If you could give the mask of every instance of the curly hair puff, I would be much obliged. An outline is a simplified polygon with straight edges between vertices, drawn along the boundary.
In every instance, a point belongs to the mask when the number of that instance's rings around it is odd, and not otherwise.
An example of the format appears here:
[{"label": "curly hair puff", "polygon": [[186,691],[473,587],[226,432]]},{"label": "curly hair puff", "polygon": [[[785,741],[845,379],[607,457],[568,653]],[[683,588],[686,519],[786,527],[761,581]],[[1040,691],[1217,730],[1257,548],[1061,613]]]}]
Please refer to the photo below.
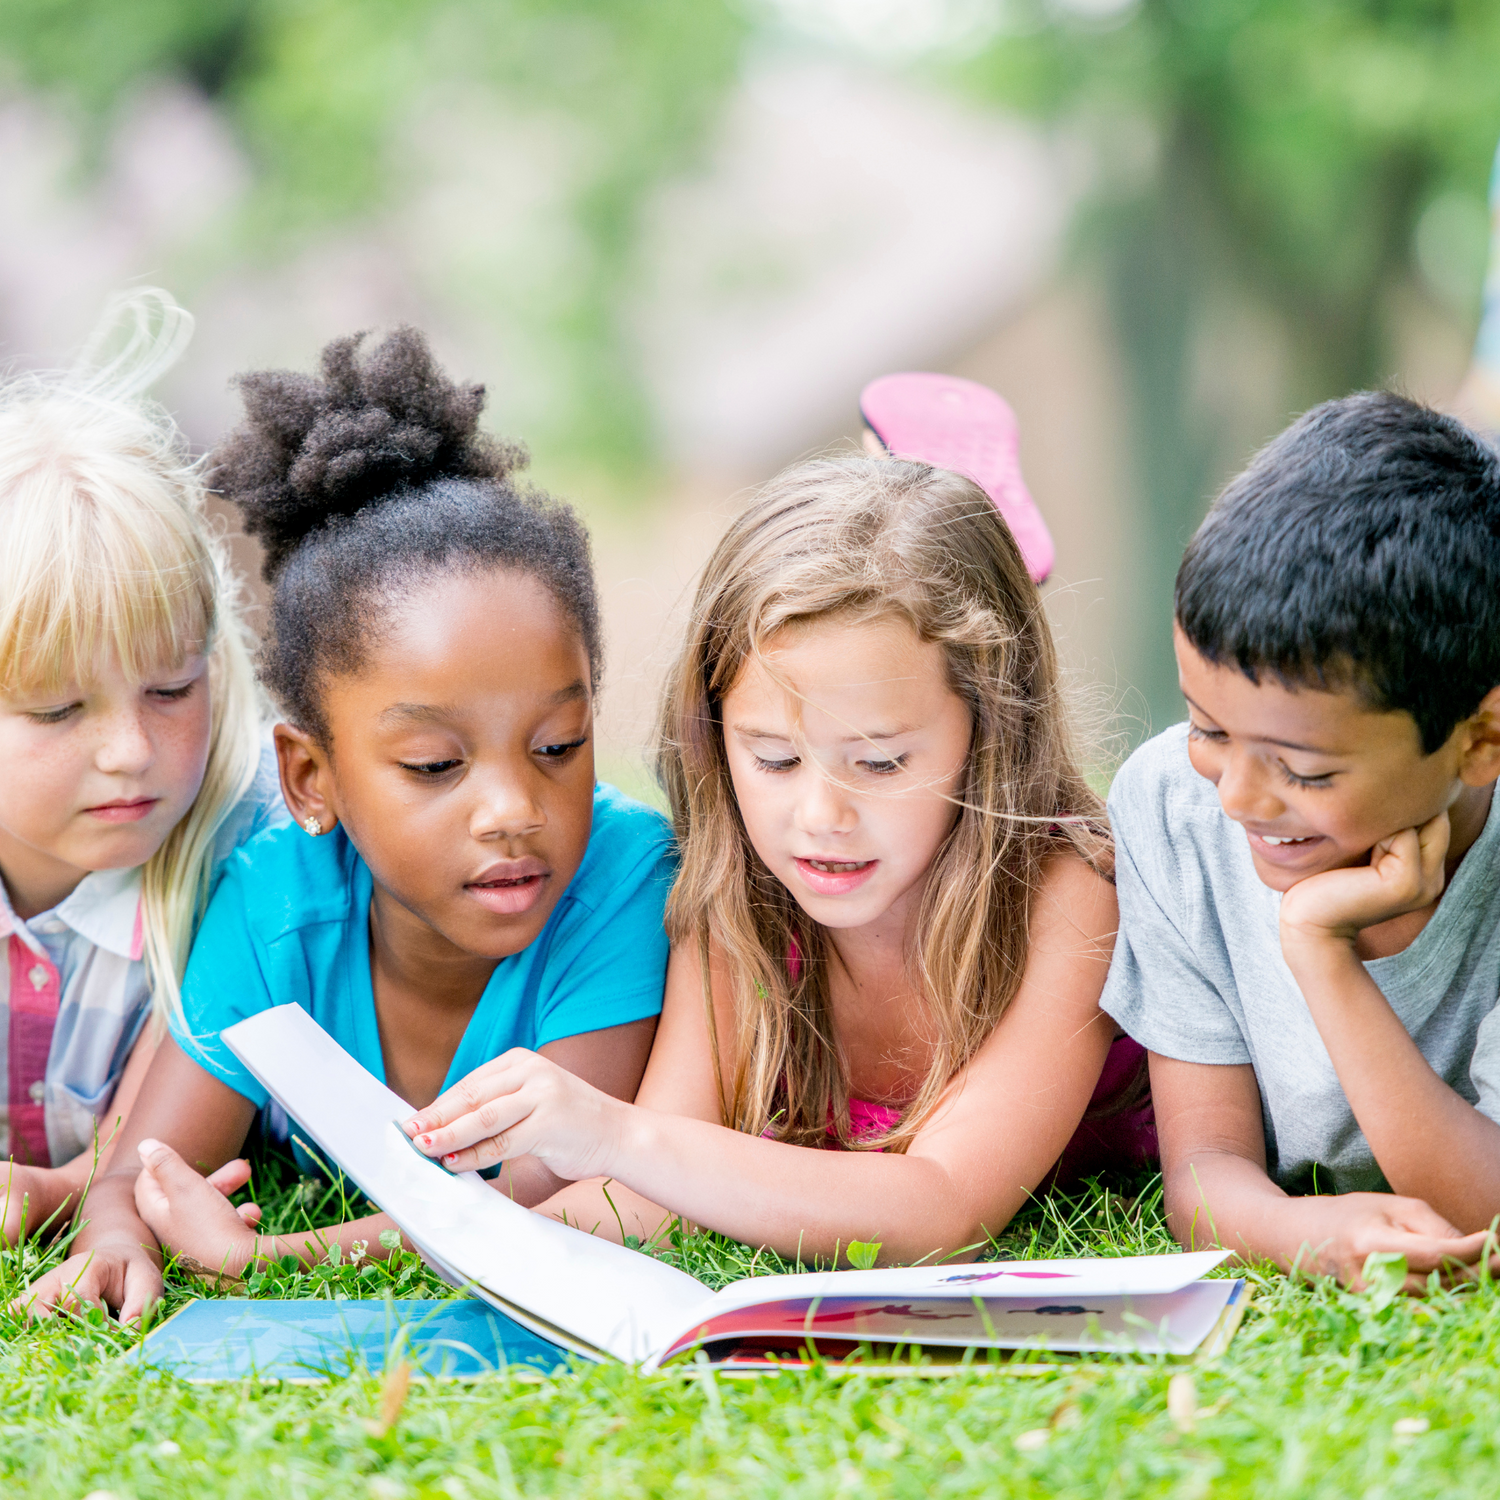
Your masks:
[{"label": "curly hair puff", "polygon": [[455,384],[438,368],[422,333],[404,325],[367,351],[362,333],[330,342],[320,356],[321,378],[283,370],[253,372],[237,379],[248,419],[209,456],[209,484],[242,511],[246,532],[262,541],[265,578],[272,588],[271,625],[259,662],[261,678],[292,721],[327,743],[328,728],[319,690],[328,676],[358,672],[391,609],[434,572],[509,569],[534,576],[548,588],[577,630],[589,656],[595,687],[601,668],[600,618],[587,531],[569,506],[515,480],[528,461],[525,449],[479,432],[484,386]]}]

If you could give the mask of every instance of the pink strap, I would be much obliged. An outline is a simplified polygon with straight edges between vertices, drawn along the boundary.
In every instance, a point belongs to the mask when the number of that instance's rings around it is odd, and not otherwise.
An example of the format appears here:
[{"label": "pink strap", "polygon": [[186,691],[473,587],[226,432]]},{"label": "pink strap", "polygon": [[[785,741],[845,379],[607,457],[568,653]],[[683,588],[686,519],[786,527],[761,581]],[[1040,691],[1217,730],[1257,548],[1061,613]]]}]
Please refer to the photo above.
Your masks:
[{"label": "pink strap", "polygon": [[10,1000],[8,1042],[8,1090],[11,1155],[18,1162],[46,1167],[51,1165],[46,1129],[44,1093],[47,1066],[60,1000],[60,976],[52,962],[35,954],[14,934],[9,939]]}]

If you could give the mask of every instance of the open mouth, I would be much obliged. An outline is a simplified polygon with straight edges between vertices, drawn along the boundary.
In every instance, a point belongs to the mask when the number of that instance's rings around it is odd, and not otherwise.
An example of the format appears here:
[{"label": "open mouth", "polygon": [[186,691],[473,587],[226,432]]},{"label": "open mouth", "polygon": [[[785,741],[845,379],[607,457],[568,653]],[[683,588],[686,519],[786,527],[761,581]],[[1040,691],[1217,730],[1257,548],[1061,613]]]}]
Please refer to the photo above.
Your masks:
[{"label": "open mouth", "polygon": [[810,890],[818,895],[835,896],[846,894],[864,883],[876,871],[879,860],[839,860],[820,857],[797,857],[795,863],[801,879]]},{"label": "open mouth", "polygon": [[1323,844],[1326,840],[1320,835],[1304,835],[1300,836],[1268,835],[1246,830],[1252,852],[1259,858],[1270,864],[1295,864],[1300,862],[1301,855]]},{"label": "open mouth", "polygon": [[529,910],[539,898],[551,873],[541,859],[529,858],[499,863],[480,873],[479,877],[465,886],[466,892],[488,910],[496,915],[517,915]]}]

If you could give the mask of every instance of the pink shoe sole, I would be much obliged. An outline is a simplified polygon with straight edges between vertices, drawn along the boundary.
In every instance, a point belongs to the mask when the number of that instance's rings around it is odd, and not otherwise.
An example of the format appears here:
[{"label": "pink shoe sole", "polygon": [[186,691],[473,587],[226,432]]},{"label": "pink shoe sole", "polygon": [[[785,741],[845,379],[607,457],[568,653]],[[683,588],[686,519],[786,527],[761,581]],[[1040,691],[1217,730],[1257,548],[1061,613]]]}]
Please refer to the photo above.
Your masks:
[{"label": "pink shoe sole", "polygon": [[1018,426],[1012,409],[997,393],[975,382],[935,373],[912,372],[887,375],[868,384],[860,395],[860,409],[864,420],[890,453],[956,472],[974,480],[993,500],[1018,543],[1032,578],[1039,583],[1049,576],[1056,558],[1052,539],[1022,477],[1018,457]]}]

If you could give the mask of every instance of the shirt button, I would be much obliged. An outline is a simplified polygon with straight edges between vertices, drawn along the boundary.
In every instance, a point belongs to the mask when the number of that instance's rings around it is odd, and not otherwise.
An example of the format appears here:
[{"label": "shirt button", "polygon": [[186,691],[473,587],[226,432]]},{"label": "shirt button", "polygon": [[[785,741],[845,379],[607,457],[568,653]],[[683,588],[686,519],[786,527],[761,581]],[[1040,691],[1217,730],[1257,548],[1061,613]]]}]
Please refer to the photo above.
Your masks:
[{"label": "shirt button", "polygon": [[35,990],[40,990],[46,987],[49,979],[49,971],[41,964],[37,964],[29,972],[28,977]]},{"label": "shirt button", "polygon": [[30,1085],[28,1089],[29,1099],[35,1104],[42,1104],[45,1094],[45,1085],[43,1080],[37,1080]]}]

